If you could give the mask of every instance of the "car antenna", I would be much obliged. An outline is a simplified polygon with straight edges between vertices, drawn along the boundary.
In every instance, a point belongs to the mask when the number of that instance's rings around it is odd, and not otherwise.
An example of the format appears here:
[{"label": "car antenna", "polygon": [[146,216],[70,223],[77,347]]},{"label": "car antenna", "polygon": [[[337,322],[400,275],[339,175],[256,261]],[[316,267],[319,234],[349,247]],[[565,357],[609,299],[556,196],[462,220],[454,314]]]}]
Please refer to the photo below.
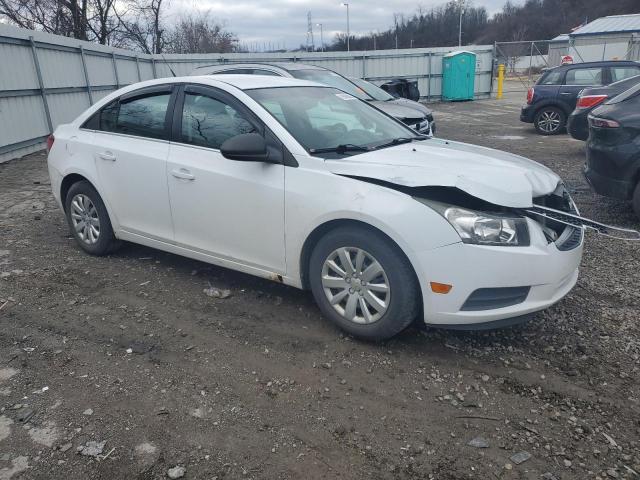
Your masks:
[{"label": "car antenna", "polygon": [[165,54],[161,52],[160,54],[166,65],[169,69],[173,77],[177,77],[177,76],[172,68],[168,62],[164,55]]}]

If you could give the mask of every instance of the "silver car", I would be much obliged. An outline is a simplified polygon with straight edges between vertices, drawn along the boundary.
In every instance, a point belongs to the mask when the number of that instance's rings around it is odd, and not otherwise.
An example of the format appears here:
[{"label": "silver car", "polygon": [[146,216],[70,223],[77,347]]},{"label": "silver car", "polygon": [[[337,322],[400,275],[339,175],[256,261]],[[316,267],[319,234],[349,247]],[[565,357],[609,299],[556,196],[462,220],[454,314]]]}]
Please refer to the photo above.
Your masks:
[{"label": "silver car", "polygon": [[391,116],[399,120],[422,134],[433,135],[432,126],[433,116],[425,106],[426,111],[421,111],[408,105],[404,105],[399,102],[389,102],[388,99],[380,100],[369,94],[362,88],[347,78],[331,70],[316,66],[294,62],[285,62],[261,63],[244,63],[222,64],[198,67],[190,75],[248,74],[253,75],[268,75],[295,78],[313,81],[337,88],[371,104]]}]

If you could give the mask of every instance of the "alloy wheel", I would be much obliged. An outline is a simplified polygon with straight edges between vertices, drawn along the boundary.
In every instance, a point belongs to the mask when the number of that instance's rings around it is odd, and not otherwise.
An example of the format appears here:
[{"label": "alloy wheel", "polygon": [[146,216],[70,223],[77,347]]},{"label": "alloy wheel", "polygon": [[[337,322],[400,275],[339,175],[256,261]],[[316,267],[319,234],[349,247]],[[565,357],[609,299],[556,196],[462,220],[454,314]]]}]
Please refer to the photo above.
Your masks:
[{"label": "alloy wheel", "polygon": [[561,120],[560,115],[558,112],[551,110],[541,112],[538,122],[538,125],[541,130],[547,133],[551,133],[556,131],[560,126]]},{"label": "alloy wheel", "polygon": [[370,324],[379,320],[386,312],[389,305],[391,292],[388,278],[381,264],[369,253],[362,249],[354,247],[343,247],[333,251],[323,263],[322,272],[322,285],[327,299],[336,312],[346,320],[359,324]]},{"label": "alloy wheel", "polygon": [[77,194],[72,198],[71,205],[71,210],[70,214],[73,227],[80,240],[89,245],[93,245],[99,240],[100,232],[100,221],[97,210],[93,202],[87,195],[81,194]]}]

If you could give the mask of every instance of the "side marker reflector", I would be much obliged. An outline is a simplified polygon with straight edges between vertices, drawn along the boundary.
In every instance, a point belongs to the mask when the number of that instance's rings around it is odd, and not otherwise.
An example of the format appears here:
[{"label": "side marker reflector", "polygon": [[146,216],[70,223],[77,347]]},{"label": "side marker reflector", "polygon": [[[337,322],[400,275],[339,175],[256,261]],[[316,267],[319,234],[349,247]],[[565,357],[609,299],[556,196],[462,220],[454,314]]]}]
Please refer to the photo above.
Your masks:
[{"label": "side marker reflector", "polygon": [[453,287],[452,285],[435,282],[430,282],[431,289],[434,293],[441,294],[448,294],[451,290]]}]

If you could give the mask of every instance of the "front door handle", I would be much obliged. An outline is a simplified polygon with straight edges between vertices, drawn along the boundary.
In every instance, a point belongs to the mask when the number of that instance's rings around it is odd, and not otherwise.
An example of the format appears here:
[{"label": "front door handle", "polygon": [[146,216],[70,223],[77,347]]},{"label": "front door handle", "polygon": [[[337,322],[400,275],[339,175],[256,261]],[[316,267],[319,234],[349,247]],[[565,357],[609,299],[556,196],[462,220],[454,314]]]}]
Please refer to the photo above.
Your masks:
[{"label": "front door handle", "polygon": [[570,92],[562,92],[559,94],[564,95],[571,95],[574,93]]},{"label": "front door handle", "polygon": [[102,159],[102,160],[114,162],[116,161],[116,157],[113,153],[109,151],[105,151],[105,152],[98,153],[98,157]]},{"label": "front door handle", "polygon": [[171,172],[174,177],[180,179],[187,180],[191,180],[189,181],[195,180],[195,175],[191,174],[189,170],[183,168],[181,169],[176,169]]}]

